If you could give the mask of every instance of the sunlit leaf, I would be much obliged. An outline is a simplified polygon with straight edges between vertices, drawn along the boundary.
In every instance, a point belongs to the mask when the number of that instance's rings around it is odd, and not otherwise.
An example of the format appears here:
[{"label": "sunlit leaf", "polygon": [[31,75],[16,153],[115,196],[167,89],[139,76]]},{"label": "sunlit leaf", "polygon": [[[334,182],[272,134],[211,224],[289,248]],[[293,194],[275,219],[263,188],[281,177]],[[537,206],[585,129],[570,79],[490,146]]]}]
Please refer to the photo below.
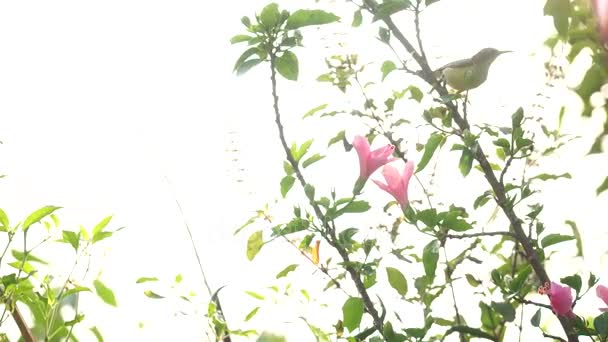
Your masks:
[{"label": "sunlit leaf", "polygon": [[397,268],[387,267],[386,270],[389,283],[402,297],[407,293],[408,288],[407,281],[404,275]]},{"label": "sunlit leaf", "polygon": [[247,245],[247,256],[248,260],[252,261],[262,247],[264,243],[263,242],[263,234],[262,230],[260,230],[255,232],[249,237]]},{"label": "sunlit leaf", "polygon": [[289,30],[293,29],[297,29],[301,27],[315,25],[322,25],[332,23],[337,21],[341,18],[332,13],[319,10],[310,10],[300,9],[291,14],[287,21],[285,28]]},{"label": "sunlit leaf", "polygon": [[35,211],[28,216],[24,221],[22,225],[22,229],[26,231],[28,230],[30,226],[41,221],[42,219],[51,214],[58,209],[62,208],[61,207],[51,206],[45,206]]},{"label": "sunlit leaf", "polygon": [[285,51],[276,61],[276,67],[278,72],[285,78],[289,80],[293,81],[297,80],[299,71],[299,66],[297,56],[293,52],[289,51]]},{"label": "sunlit leaf", "polygon": [[117,303],[113,291],[109,288],[103,283],[99,280],[97,279],[93,282],[94,288],[95,286],[96,293],[102,300],[105,303],[115,307],[117,306]]},{"label": "sunlit leaf", "polygon": [[362,298],[351,297],[347,299],[342,308],[343,314],[343,324],[345,328],[352,332],[359,327],[363,315],[364,309],[364,304]]}]

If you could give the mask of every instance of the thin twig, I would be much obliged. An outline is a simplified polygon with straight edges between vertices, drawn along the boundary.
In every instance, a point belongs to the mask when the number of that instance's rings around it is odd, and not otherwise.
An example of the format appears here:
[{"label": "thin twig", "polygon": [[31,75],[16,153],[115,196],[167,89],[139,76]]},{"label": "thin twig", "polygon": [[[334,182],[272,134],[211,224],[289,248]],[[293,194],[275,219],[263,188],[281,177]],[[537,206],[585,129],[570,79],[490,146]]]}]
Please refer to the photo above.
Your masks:
[{"label": "thin twig", "polygon": [[447,238],[459,239],[468,238],[473,238],[487,236],[497,236],[499,235],[504,236],[508,236],[514,238],[516,237],[513,233],[504,231],[497,231],[495,232],[482,232],[478,233],[462,234],[448,234],[444,236]]},{"label": "thin twig", "polygon": [[[181,205],[178,199],[174,188],[168,177],[165,175],[164,177],[166,181],[171,189],[173,193],[174,200],[182,218],[184,226],[189,236],[189,238],[194,253],[202,276],[203,282],[208,291],[209,295],[213,297],[213,293],[207,279],[198,250],[194,241],[192,232],[187,221],[185,216]],[[215,299],[217,312],[221,317],[223,319],[226,326],[226,332],[229,331],[225,315],[220,302],[219,295],[220,294],[216,294]],[[230,334],[227,332],[223,337],[223,342],[231,342]]]}]

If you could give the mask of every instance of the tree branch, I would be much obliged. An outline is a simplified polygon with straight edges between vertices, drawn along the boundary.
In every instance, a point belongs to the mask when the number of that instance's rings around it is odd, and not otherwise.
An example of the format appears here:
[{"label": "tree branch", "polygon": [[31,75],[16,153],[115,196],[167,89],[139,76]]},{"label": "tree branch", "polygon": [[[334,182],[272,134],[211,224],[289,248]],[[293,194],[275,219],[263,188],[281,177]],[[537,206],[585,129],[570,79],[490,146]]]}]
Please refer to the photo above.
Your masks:
[{"label": "tree branch", "polygon": [[[541,283],[546,283],[551,281],[540,260],[538,255],[531,242],[527,237],[522,226],[522,222],[517,216],[508,201],[505,190],[504,185],[498,181],[482,148],[477,141],[472,147],[472,151],[494,193],[497,203],[508,218],[516,238],[522,245],[529,263],[530,263]],[[422,57],[389,17],[385,17],[383,20],[395,37],[411,55],[421,68],[419,76],[431,86],[442,98],[449,94],[446,88],[438,83],[426,59]],[[452,113],[455,122],[463,133],[470,129],[469,123],[460,113],[456,104],[452,100],[444,103]],[[557,315],[562,327],[568,338],[568,342],[578,342],[578,338],[573,329],[570,319]],[[374,11],[377,6],[376,0],[364,0],[367,7]]]}]

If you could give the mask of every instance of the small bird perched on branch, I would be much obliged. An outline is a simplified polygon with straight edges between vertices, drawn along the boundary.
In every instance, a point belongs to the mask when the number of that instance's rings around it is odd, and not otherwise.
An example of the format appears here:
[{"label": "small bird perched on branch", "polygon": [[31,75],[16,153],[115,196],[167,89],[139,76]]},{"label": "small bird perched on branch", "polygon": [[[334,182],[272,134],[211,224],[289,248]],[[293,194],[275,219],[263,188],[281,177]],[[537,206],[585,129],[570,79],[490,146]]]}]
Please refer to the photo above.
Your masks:
[{"label": "small bird perched on branch", "polygon": [[486,81],[489,69],[491,65],[499,55],[512,51],[502,51],[492,48],[484,48],[472,57],[468,59],[463,59],[449,63],[435,71],[436,76],[444,79],[449,86],[457,91],[458,93],[476,88]]}]

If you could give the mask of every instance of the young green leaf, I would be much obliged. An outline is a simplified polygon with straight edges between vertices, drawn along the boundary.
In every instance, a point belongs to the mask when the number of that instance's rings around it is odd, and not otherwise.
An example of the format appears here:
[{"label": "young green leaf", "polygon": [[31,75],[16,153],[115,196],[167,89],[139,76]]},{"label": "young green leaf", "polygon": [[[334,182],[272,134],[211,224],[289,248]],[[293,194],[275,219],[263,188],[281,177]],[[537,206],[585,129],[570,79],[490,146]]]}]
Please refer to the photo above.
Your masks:
[{"label": "young green leaf", "polygon": [[444,138],[444,136],[439,134],[432,134],[425,145],[423,155],[418,164],[416,171],[416,173],[424,169],[432,157],[435,151]]},{"label": "young green leaf", "polygon": [[24,221],[22,225],[22,227],[23,231],[27,231],[31,225],[32,225],[39,222],[44,218],[49,215],[50,215],[55,211],[61,208],[62,207],[50,206],[45,206],[35,211],[28,216]]},{"label": "young green leaf", "polygon": [[361,322],[364,310],[364,304],[362,298],[351,297],[347,299],[342,308],[343,314],[343,325],[351,332],[358,328]]},{"label": "young green leaf", "polygon": [[385,0],[377,6],[373,21],[383,20],[398,12],[407,9],[411,5],[409,0]]},{"label": "young green leaf", "polygon": [[362,21],[362,13],[360,9],[356,11],[355,11],[353,16],[352,27],[358,27],[361,25]]},{"label": "young green leaf", "polygon": [[535,327],[539,327],[540,323],[541,315],[541,310],[540,307],[532,317],[531,320],[531,325]]},{"label": "young green leaf", "polygon": [[596,195],[598,196],[603,192],[607,190],[608,190],[608,177],[606,177],[602,183],[596,190]]},{"label": "young green leaf", "polygon": [[463,176],[466,177],[470,172],[474,158],[472,152],[468,149],[463,149],[459,163],[459,168]]},{"label": "young green leaf", "polygon": [[328,104],[322,104],[310,110],[303,115],[303,119],[313,115],[319,111],[324,109],[327,108]]},{"label": "young green leaf", "polygon": [[286,267],[276,275],[276,279],[278,279],[284,277],[289,273],[295,270],[298,266],[297,264],[292,264]]},{"label": "young green leaf", "polygon": [[105,303],[115,307],[117,306],[117,303],[113,291],[109,288],[103,283],[99,280],[97,279],[93,282],[94,288],[95,286],[96,293],[102,300]]},{"label": "young green leaf", "polygon": [[278,9],[278,5],[275,3],[271,3],[264,7],[261,12],[259,16],[260,23],[267,29],[271,29],[275,27],[278,23],[280,18],[280,14]]},{"label": "young green leaf", "polygon": [[281,180],[280,185],[281,194],[283,198],[285,198],[287,194],[292,187],[296,179],[292,176],[288,175]]},{"label": "young green leaf", "polygon": [[402,297],[407,293],[408,287],[406,278],[404,276],[397,268],[387,267],[386,270],[389,283]]},{"label": "young green leaf", "polygon": [[437,267],[437,263],[439,258],[439,243],[437,240],[433,240],[423,248],[423,262],[425,273],[429,283],[433,283],[435,276],[435,272]]},{"label": "young green leaf", "polygon": [[246,316],[244,321],[246,322],[248,321],[255,316],[260,308],[261,307],[255,307],[254,309],[249,312]]},{"label": "young green leaf", "polygon": [[308,10],[302,9],[296,11],[290,15],[287,21],[285,28],[289,30],[296,29],[306,26],[317,25],[322,25],[332,23],[337,21],[341,18],[332,13],[319,10]]},{"label": "young green leaf", "polygon": [[574,236],[570,236],[558,234],[549,234],[541,240],[541,245],[543,248],[559,243],[567,241],[574,240],[575,238]]},{"label": "young green leaf", "polygon": [[384,80],[389,73],[396,69],[396,66],[394,62],[388,60],[384,62],[381,67],[382,75],[382,81],[384,81]]},{"label": "young green leaf", "polygon": [[263,240],[263,232],[260,230],[255,232],[249,237],[247,245],[247,256],[248,260],[252,261],[262,247],[264,243]]}]

